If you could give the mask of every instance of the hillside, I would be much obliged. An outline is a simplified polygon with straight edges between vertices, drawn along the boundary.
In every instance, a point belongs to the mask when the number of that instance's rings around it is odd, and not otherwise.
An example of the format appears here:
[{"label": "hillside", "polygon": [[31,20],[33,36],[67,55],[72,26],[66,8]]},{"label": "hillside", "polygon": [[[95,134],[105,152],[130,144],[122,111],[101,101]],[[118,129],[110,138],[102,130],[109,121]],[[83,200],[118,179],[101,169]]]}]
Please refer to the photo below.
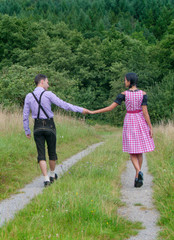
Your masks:
[{"label": "hillside", "polygon": [[[131,1],[100,1],[83,1],[79,0],[69,1],[47,1],[43,0],[33,1],[10,1],[0,0],[0,41],[1,45],[0,54],[0,104],[6,107],[13,105],[23,106],[25,95],[34,88],[33,81],[35,75],[40,72],[48,76],[51,90],[64,100],[90,109],[105,107],[113,101],[118,93],[124,89],[123,84],[125,72],[136,72],[139,77],[139,88],[147,91],[151,118],[153,123],[172,119],[174,102],[173,92],[174,88],[174,56],[173,52],[174,46],[174,1],[157,0]],[[122,125],[125,107],[122,106],[110,113],[86,117],[91,121],[96,120],[118,125]]]}]

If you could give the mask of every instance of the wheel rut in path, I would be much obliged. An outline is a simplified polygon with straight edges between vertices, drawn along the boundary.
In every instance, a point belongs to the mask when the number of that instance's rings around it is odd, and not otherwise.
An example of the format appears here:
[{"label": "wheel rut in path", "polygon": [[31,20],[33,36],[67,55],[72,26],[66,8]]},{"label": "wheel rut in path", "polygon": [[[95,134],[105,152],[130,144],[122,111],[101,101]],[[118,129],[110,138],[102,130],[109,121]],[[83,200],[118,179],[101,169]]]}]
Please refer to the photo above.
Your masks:
[{"label": "wheel rut in path", "polygon": [[[29,184],[27,184],[24,188],[19,190],[20,193],[12,195],[9,199],[6,199],[0,202],[0,227],[6,222],[7,222],[15,217],[14,216],[18,211],[22,209],[36,196],[43,191],[44,188],[43,183],[43,176],[39,176],[41,177],[38,177]],[[99,146],[105,142],[99,142],[101,143],[97,143],[90,146],[86,149],[71,157],[59,165],[57,165],[55,170],[59,177],[60,177],[66,172],[75,164],[84,157],[86,156],[93,151]]]},{"label": "wheel rut in path", "polygon": [[132,221],[137,221],[142,222],[142,224],[145,229],[140,230],[136,236],[132,236],[129,240],[153,240],[157,239],[158,231],[160,231],[160,227],[156,225],[159,217],[159,214],[155,207],[153,203],[153,197],[152,199],[153,192],[152,185],[153,178],[148,172],[147,162],[144,154],[143,166],[142,171],[144,174],[144,185],[140,188],[134,188],[134,183],[135,171],[130,159],[127,163],[126,169],[123,173],[121,178],[122,186],[121,193],[122,197],[121,200],[127,205],[118,209],[118,213]]}]

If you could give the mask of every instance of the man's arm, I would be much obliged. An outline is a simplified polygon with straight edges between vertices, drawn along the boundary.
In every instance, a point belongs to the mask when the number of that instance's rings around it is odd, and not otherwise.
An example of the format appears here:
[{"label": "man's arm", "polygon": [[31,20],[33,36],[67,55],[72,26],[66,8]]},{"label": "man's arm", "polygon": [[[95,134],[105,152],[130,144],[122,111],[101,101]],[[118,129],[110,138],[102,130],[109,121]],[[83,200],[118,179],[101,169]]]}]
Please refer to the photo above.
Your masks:
[{"label": "man's arm", "polygon": [[24,107],[23,112],[23,128],[24,126],[25,133],[28,139],[29,138],[31,137],[31,132],[29,126],[29,120],[30,108],[28,98],[28,94],[25,99]]},{"label": "man's arm", "polygon": [[65,109],[66,111],[70,111],[84,113],[85,115],[86,111],[84,109],[84,108],[74,105],[71,104],[64,101],[57,97],[54,93],[50,92],[50,98],[51,102],[61,108]]}]

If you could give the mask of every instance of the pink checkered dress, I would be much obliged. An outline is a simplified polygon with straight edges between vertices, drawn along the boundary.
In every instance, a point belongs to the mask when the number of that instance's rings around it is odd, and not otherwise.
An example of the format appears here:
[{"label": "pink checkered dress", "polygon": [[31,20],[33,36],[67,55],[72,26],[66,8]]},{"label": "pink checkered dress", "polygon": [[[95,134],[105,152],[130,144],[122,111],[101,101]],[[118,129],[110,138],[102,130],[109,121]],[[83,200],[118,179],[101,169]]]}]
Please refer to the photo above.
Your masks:
[{"label": "pink checkered dress", "polygon": [[[153,139],[150,136],[149,132],[149,128],[147,124],[143,115],[143,111],[136,113],[126,113],[125,120],[124,118],[123,133],[123,152],[127,152],[131,154],[135,154],[153,151],[155,147]],[[125,91],[125,103],[127,111],[131,111],[142,110],[141,103],[142,105],[143,96],[143,92],[142,90],[134,91],[135,92],[131,91],[127,90],[129,91]]]}]

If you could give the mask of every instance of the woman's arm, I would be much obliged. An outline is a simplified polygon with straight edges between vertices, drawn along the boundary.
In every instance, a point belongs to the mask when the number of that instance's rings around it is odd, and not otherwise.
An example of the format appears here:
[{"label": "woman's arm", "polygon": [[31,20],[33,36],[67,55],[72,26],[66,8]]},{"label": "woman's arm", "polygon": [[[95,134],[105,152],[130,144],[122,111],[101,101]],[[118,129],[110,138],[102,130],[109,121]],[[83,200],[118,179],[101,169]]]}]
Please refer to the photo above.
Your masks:
[{"label": "woman's arm", "polygon": [[151,123],[150,118],[148,112],[147,105],[142,105],[142,109],[144,117],[150,129],[150,135],[151,139],[153,136],[153,132]]},{"label": "woman's arm", "polygon": [[91,114],[101,113],[111,111],[120,104],[117,104],[119,103],[113,102],[110,106],[100,109],[93,111],[91,111]]}]

